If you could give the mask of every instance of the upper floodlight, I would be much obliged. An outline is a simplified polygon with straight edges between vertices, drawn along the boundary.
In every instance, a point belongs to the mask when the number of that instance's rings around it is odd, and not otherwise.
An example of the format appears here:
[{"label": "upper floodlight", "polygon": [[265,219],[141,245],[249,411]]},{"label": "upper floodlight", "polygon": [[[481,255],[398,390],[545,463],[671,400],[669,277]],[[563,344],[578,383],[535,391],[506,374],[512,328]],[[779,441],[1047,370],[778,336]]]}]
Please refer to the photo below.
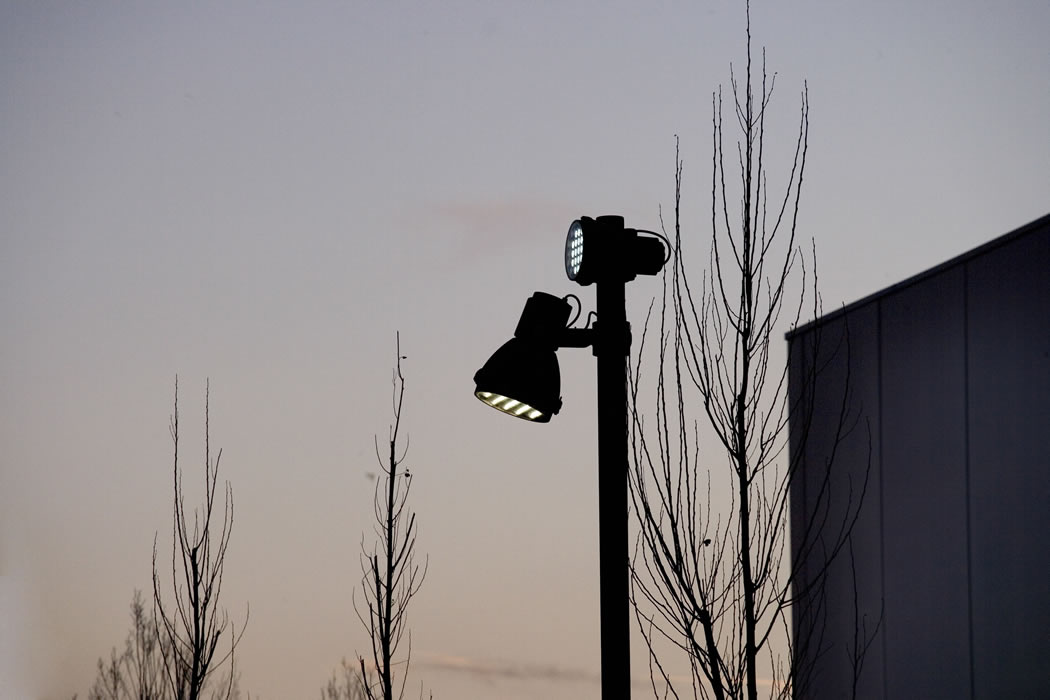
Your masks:
[{"label": "upper floodlight", "polygon": [[583,217],[572,222],[567,234],[564,253],[566,274],[569,279],[585,286],[604,279],[627,282],[639,274],[653,275],[660,271],[666,261],[666,251],[662,240],[654,237],[640,237],[637,230],[624,228],[624,219],[619,216],[602,216],[597,218]]}]

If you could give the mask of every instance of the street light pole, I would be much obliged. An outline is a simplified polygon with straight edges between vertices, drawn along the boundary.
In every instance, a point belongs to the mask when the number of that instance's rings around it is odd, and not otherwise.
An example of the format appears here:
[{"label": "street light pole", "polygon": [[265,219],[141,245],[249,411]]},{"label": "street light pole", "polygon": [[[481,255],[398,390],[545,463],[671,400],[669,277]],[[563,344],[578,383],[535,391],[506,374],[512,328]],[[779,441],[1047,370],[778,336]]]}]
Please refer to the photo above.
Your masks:
[{"label": "street light pole", "polygon": [[[596,219],[582,217],[571,224],[564,249],[567,278],[583,286],[596,284],[596,322],[592,328],[569,328],[571,308],[566,297],[560,298],[538,291],[526,303],[513,338],[498,349],[475,375],[475,397],[500,411],[531,422],[546,423],[561,409],[560,373],[555,355],[557,348],[591,346],[597,360],[600,611],[601,685],[603,700],[629,700],[631,692],[630,669],[630,593],[628,483],[628,408],[627,375],[632,333],[626,316],[625,286],[639,274],[656,275],[667,263],[666,239],[653,232],[626,228],[621,216],[603,216]],[[638,237],[641,232],[655,237]]]},{"label": "street light pole", "polygon": [[602,700],[630,699],[630,642],[629,591],[627,365],[631,340],[625,305],[625,281],[619,276],[611,276],[596,282],[596,333],[593,352],[597,359],[599,523],[601,662]]}]

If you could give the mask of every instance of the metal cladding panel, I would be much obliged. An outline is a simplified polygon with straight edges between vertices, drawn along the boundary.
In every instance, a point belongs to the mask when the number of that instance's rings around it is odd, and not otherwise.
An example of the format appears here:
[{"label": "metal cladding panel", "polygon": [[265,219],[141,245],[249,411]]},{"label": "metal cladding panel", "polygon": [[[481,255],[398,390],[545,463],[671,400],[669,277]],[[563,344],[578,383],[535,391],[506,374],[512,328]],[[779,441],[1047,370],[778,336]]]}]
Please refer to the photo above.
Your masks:
[{"label": "metal cladding panel", "polygon": [[968,263],[968,333],[971,555],[975,697],[1038,697],[1050,689],[1050,584],[1050,546],[1046,540],[1050,531],[1050,264],[1050,225],[1041,231],[1019,238]]},{"label": "metal cladding panel", "polygon": [[965,367],[964,276],[962,268],[953,268],[889,295],[880,301],[882,364],[881,398],[884,577],[885,615],[883,629],[887,667],[885,696],[957,699],[971,697],[968,670],[970,663],[968,601]]},{"label": "metal cladding panel", "polygon": [[[874,634],[881,608],[880,504],[877,443],[873,437],[878,434],[878,319],[875,305],[869,305],[792,338],[789,345],[791,414],[791,450],[803,453],[799,476],[792,484],[792,548],[794,560],[804,563],[803,580],[817,579],[842,525],[856,516],[851,564],[849,548],[842,548],[829,570],[823,597],[806,595],[793,611],[796,650],[814,666],[810,686],[797,689],[801,696],[827,698],[850,697],[853,685],[852,666],[843,663],[854,644],[854,630],[861,625]],[[858,698],[882,698],[882,648],[877,644],[869,648],[860,677]],[[826,522],[824,536],[816,538],[806,524]]]},{"label": "metal cladding panel", "polygon": [[[802,448],[804,475],[792,487],[792,547],[797,558],[812,512],[820,465],[829,449],[845,375],[841,358],[835,357],[815,382],[807,383],[804,369],[815,345],[823,345],[844,318],[849,320],[854,351],[875,361],[850,359],[852,402],[872,422],[874,471],[865,507],[854,531],[857,577],[847,576],[849,559],[837,562],[828,580],[826,621],[794,618],[796,638],[809,626],[826,637],[818,682],[795,697],[818,698],[849,697],[850,659],[840,651],[853,640],[853,581],[862,616],[884,603],[881,633],[866,657],[857,698],[960,698],[1043,697],[1050,686],[1050,605],[1046,580],[1050,573],[1050,447],[1050,214],[1010,234],[789,334],[791,401],[813,400],[812,412],[791,415],[792,446]],[[845,443],[839,451],[845,474],[855,474],[866,459]],[[881,568],[870,566],[873,542],[881,544]],[[831,487],[835,499],[849,498],[841,480]],[[815,569],[813,555],[800,558],[810,579]],[[870,366],[877,366],[875,386],[869,379]]]}]

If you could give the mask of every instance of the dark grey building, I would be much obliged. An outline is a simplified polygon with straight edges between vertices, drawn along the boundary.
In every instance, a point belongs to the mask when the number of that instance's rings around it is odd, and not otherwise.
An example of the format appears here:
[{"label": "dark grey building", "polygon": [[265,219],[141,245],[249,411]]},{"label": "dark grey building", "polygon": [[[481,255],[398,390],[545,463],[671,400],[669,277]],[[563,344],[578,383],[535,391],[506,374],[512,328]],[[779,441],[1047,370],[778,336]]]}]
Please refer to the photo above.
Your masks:
[{"label": "dark grey building", "polygon": [[[858,698],[1050,698],[1050,219],[1048,215],[965,254],[789,333],[792,446],[801,450],[802,466],[791,492],[793,549],[811,578],[820,570],[820,546],[799,555],[802,533],[824,514],[818,505],[822,487],[831,495],[828,523],[841,522],[851,498],[856,505],[867,474],[867,489],[853,532],[853,558],[845,548],[829,570],[821,606],[811,594],[808,601],[818,615],[795,614],[795,638],[817,640],[799,652],[815,663],[817,673],[805,698],[850,698],[852,678],[850,654],[856,628],[881,622],[859,676]],[[847,432],[833,450],[842,407],[848,408]],[[826,484],[820,467],[831,454],[836,459]],[[808,380],[814,359],[820,372]]]}]

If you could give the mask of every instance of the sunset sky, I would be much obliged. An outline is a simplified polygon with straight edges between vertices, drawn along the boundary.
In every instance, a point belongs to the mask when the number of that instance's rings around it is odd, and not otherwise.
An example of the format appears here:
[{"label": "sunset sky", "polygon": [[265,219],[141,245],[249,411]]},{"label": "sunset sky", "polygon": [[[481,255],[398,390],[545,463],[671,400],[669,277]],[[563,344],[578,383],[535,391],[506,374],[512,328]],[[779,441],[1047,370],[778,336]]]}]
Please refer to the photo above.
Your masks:
[{"label": "sunset sky", "polygon": [[[595,367],[590,351],[560,351],[564,408],[548,426],[506,419],[473,398],[472,374],[512,332],[524,302],[535,290],[576,295],[593,311],[593,293],[566,280],[561,254],[567,225],[580,215],[622,214],[630,227],[659,228],[659,211],[673,206],[675,134],[685,162],[684,224],[701,262],[710,228],[711,96],[745,60],[744,7],[741,1],[681,2],[260,2],[219,3],[3,2],[0,8],[0,698],[63,700],[90,690],[96,660],[124,642],[133,590],[149,590],[153,540],[170,537],[172,447],[167,428],[178,374],[188,502],[199,496],[205,381],[211,379],[211,445],[223,447],[221,476],[233,484],[235,519],[222,596],[235,621],[252,611],[238,656],[242,688],[258,700],[313,698],[340,661],[368,648],[350,599],[359,579],[358,546],[370,533],[374,437],[388,434],[396,331],[400,333],[406,388],[404,419],[421,553],[429,556],[429,574],[409,612],[413,655],[410,689],[432,689],[435,698],[598,698],[599,688]],[[777,75],[768,131],[770,184],[783,183],[797,126],[800,90],[808,81],[811,137],[798,230],[816,241],[824,309],[855,300],[1050,212],[1050,5],[1044,1],[756,2],[752,7],[753,40]],[[628,286],[631,319],[638,323],[660,280],[644,277]],[[635,653],[634,677],[647,678],[644,656]]]}]

